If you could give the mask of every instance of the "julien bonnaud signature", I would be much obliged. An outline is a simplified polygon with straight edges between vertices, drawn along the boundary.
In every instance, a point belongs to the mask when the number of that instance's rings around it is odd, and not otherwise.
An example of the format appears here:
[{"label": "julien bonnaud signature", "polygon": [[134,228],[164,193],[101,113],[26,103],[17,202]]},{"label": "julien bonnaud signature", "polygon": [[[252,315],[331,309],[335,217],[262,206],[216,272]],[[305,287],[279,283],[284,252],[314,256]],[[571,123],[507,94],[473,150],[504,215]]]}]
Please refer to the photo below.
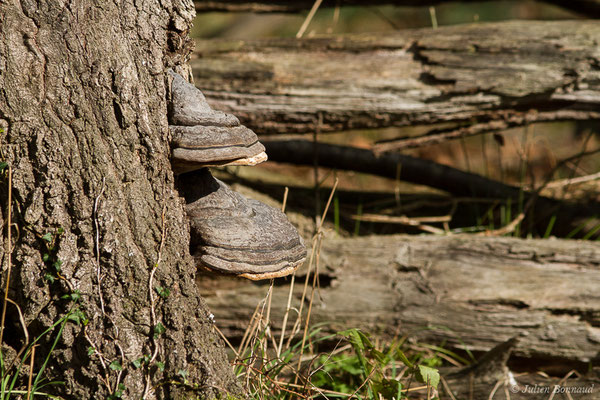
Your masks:
[{"label": "julien bonnaud signature", "polygon": [[510,389],[512,393],[520,393],[543,394],[549,394],[554,393],[559,394],[563,393],[576,394],[588,394],[593,393],[594,389],[594,384],[587,386],[563,386],[559,385],[545,386],[539,385],[527,385],[521,386],[517,385],[513,385]]}]

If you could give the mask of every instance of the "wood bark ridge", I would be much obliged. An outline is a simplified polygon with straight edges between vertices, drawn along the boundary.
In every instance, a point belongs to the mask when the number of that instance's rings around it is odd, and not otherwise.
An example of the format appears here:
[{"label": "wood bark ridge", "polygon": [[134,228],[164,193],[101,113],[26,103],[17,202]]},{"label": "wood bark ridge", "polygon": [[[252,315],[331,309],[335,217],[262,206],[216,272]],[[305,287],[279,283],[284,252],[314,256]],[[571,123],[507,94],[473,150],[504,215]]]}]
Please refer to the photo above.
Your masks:
[{"label": "wood bark ridge", "polygon": [[[250,2],[245,0],[195,0],[194,4],[198,12],[210,11],[281,12],[297,12],[309,9],[316,3],[312,0],[270,0],[254,1]],[[321,7],[349,6],[363,6],[384,5],[388,4],[398,6],[433,6],[448,2],[450,0],[340,0],[324,0]],[[541,0],[542,3],[554,4],[577,13],[580,13],[589,17],[596,17],[600,16],[600,2],[596,0]],[[470,2],[475,2],[479,0],[462,0],[463,3]]]},{"label": "wood bark ridge", "polygon": [[[600,342],[600,249],[595,243],[563,240],[526,240],[511,238],[487,238],[468,236],[390,236],[342,238],[329,235],[323,239],[319,269],[320,288],[312,309],[311,324],[326,323],[322,328],[328,333],[354,326],[382,336],[407,335],[427,343],[445,342],[449,348],[485,351],[515,336],[523,335],[513,352],[518,358],[541,361],[558,360],[558,364],[569,365],[568,361],[586,363],[598,359],[598,346]],[[249,319],[259,301],[264,298],[269,285],[256,285],[223,277],[218,280],[200,282],[203,294],[215,316],[217,324],[229,338],[241,337]],[[286,305],[289,287],[282,279],[275,285],[270,313],[274,332],[278,334]],[[297,284],[293,306],[297,307],[303,284]],[[297,272],[297,282],[303,282],[306,271],[305,267]]]},{"label": "wood bark ridge", "polygon": [[280,39],[249,41],[199,41],[192,62],[196,85],[202,89],[214,108],[231,111],[258,134],[314,132],[321,113],[320,133],[357,128],[371,128],[452,122],[485,123],[501,121],[510,126],[538,121],[599,118],[600,90],[600,70],[596,44],[600,39],[600,24],[593,21],[511,21],[402,31],[385,36],[371,34],[301,39]]},{"label": "wood bark ridge", "polygon": [[[219,393],[241,394],[194,280],[196,267],[189,253],[189,230],[182,201],[174,187],[168,134],[166,68],[185,63],[190,43],[187,35],[194,13],[192,2],[143,0],[134,2],[104,1],[48,2],[0,2],[0,96],[1,160],[12,167],[13,266],[8,297],[20,306],[31,341],[72,309],[81,323],[67,322],[46,370],[49,380],[66,382],[52,387],[52,393],[69,399],[116,398],[178,398],[214,397]],[[10,303],[8,309],[3,347],[6,355],[22,347],[24,335],[16,308]],[[36,362],[44,359],[57,333],[56,329],[42,339],[36,353]],[[7,236],[5,227],[1,233],[2,289],[6,283],[6,262]],[[0,201],[2,210],[9,208],[7,179],[1,176]],[[157,289],[170,289],[170,295],[158,296]]]}]

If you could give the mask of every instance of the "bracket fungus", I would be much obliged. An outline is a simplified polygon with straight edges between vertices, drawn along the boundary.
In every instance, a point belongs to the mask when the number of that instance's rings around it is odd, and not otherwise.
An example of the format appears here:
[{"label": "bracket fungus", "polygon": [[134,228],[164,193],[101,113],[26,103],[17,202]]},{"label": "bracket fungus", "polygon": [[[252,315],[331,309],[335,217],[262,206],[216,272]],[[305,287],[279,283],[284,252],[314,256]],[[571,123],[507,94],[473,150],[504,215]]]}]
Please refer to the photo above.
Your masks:
[{"label": "bracket fungus", "polygon": [[267,160],[264,146],[259,142],[255,133],[241,124],[235,116],[219,111],[214,110],[210,107],[201,91],[173,71],[168,71],[172,78],[171,87],[171,100],[169,114],[170,129],[172,134],[172,159],[173,169],[177,174],[207,166],[244,165],[255,165]]},{"label": "bracket fungus", "polygon": [[239,165],[254,165],[266,160],[266,154],[255,133],[240,124],[237,118],[232,115],[211,109],[201,91],[171,70],[171,101],[169,115],[169,127],[172,133],[173,165],[175,173],[179,174],[179,185],[186,201],[186,211],[190,225],[191,251],[199,266],[223,273],[232,274],[253,280],[270,279],[292,274],[306,258],[306,249],[302,238],[283,212],[255,200],[248,199],[232,190],[222,182],[214,178],[206,166]]}]

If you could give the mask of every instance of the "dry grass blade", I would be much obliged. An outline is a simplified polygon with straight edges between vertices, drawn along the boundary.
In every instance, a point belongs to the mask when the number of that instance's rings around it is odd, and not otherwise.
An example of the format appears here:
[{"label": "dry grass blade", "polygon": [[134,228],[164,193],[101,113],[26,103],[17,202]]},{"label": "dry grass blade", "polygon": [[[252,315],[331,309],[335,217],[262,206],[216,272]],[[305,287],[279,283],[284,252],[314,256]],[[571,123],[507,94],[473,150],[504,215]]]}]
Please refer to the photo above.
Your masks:
[{"label": "dry grass blade", "polygon": [[[316,282],[318,274],[318,270],[320,250],[322,235],[322,227],[326,216],[330,206],[339,181],[337,178],[336,178],[320,222],[318,228],[317,232],[313,238],[313,246],[311,254],[311,263],[309,263],[309,274],[311,269],[315,253],[316,250],[316,260],[314,267],[312,289],[306,318],[305,325],[297,368],[299,371],[301,365],[303,352],[305,347],[313,301]],[[308,272],[305,283],[304,292],[301,301],[301,307],[304,302],[308,280]],[[298,375],[296,375],[294,383],[297,383]],[[301,318],[301,310],[298,317]]]},{"label": "dry grass blade", "polygon": [[38,347],[34,345],[31,349],[30,362],[30,366],[28,380],[28,384],[27,395],[26,399],[31,399],[31,395],[32,381],[34,367],[35,353],[35,348]]},{"label": "dry grass blade", "polygon": [[376,370],[374,367],[369,374],[363,382],[348,398],[351,399],[368,383],[366,382],[369,382],[372,376]]},{"label": "dry grass blade", "polygon": [[495,394],[498,389],[503,382],[503,380],[498,380],[500,381],[497,381],[490,394],[488,397],[488,400],[493,400]]},{"label": "dry grass blade", "polygon": [[442,377],[440,377],[440,379],[445,390],[448,395],[451,399],[452,400],[457,400],[455,396],[453,395],[452,391],[449,386],[446,380]]},{"label": "dry grass blade", "polygon": [[7,297],[7,301],[15,306],[19,316],[19,320],[22,327],[25,339],[23,344],[21,348],[17,354],[4,370],[9,371],[15,363],[19,360],[21,356],[26,350],[29,345],[29,336],[26,324],[21,310],[18,304]]},{"label": "dry grass blade", "polygon": [[[290,310],[291,312],[291,301],[294,288],[296,271],[295,270],[291,277],[291,279],[288,297],[286,308],[282,324],[281,332],[279,344],[276,348],[276,354],[278,358],[281,356],[282,349],[285,336],[286,327]],[[282,206],[282,212],[285,212],[286,205],[289,192],[289,188],[285,186],[284,196]]]},{"label": "dry grass blade", "polygon": [[12,214],[12,169],[9,165],[8,170],[8,200],[7,223],[7,273],[5,289],[0,324],[0,347],[3,342],[3,337],[5,326],[5,321],[8,298],[12,265],[12,251],[11,236]]},{"label": "dry grass blade", "polygon": [[234,348],[230,342],[222,332],[216,325],[217,324],[213,324],[213,327],[216,331],[221,337],[232,351],[237,359],[239,359],[239,355],[235,348]]},{"label": "dry grass blade", "polygon": [[259,311],[260,303],[256,307],[250,319],[250,322],[248,326],[245,331],[239,346],[237,352],[241,357],[245,353],[250,337],[252,337],[254,330],[256,326],[256,317]]},{"label": "dry grass blade", "polygon": [[302,38],[311,21],[322,2],[322,0],[316,0],[312,7],[310,11],[296,35],[296,38]]}]

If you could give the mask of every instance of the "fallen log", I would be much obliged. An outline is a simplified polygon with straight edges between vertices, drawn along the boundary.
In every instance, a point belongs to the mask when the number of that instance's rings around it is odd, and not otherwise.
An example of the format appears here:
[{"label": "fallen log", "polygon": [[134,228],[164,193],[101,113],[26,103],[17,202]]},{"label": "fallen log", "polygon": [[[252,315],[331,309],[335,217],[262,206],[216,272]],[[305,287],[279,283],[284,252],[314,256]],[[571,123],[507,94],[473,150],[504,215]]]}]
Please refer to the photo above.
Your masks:
[{"label": "fallen log", "polygon": [[556,378],[533,373],[514,373],[508,368],[507,363],[511,353],[519,342],[520,337],[514,337],[505,342],[501,343],[486,353],[475,363],[465,368],[446,371],[442,383],[438,388],[442,395],[440,398],[499,399],[523,400],[527,399],[546,400],[553,397],[571,399],[589,399],[594,394],[598,395],[600,391],[598,376],[589,375],[584,377],[572,370],[564,376]]},{"label": "fallen log", "polygon": [[[542,370],[560,372],[598,360],[598,348],[600,341],[600,248],[593,242],[558,240],[526,240],[511,238],[488,238],[468,236],[402,236],[354,237],[352,238],[326,237],[321,250],[319,272],[320,287],[312,308],[311,324],[325,323],[323,330],[333,333],[353,326],[381,336],[407,335],[428,343],[444,343],[448,348],[484,352],[517,335],[523,335],[513,353],[519,363],[537,363]],[[266,295],[269,286],[225,277],[202,276],[197,279],[203,295],[215,316],[217,325],[231,341],[241,338],[255,307]],[[270,311],[273,333],[278,336],[286,306],[289,288],[285,280],[277,280],[273,292],[272,306]],[[306,270],[298,270],[292,306],[297,308]]]},{"label": "fallen log", "polygon": [[435,29],[404,30],[385,35],[362,35],[327,37],[308,39],[275,39],[251,41],[199,41],[191,61],[196,85],[201,88],[215,108],[231,111],[259,134],[313,132],[317,127],[322,133],[349,129],[455,123],[464,131],[464,124],[478,124],[479,128],[461,134],[476,134],[490,131],[496,126],[518,126],[540,121],[600,119],[600,75],[595,43],[600,42],[600,24],[593,21],[512,21],[505,22],[442,27]]}]

